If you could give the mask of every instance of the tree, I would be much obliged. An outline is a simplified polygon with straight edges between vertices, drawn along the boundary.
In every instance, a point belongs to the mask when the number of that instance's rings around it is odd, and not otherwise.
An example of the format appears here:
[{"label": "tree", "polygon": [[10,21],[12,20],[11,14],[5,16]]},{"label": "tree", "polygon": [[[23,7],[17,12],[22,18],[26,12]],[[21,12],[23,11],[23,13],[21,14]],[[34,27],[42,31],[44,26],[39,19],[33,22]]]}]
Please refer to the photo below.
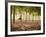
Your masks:
[{"label": "tree", "polygon": [[33,20],[35,16],[40,16],[41,15],[41,11],[40,7],[33,7],[32,10],[33,10],[32,14],[32,18]]},{"label": "tree", "polygon": [[13,11],[14,9],[13,14],[13,23],[15,23],[15,6],[13,6]]},{"label": "tree", "polygon": [[29,19],[30,21],[30,16],[32,12],[32,7],[29,7]]},{"label": "tree", "polygon": [[[13,23],[15,23],[15,6],[11,5],[11,11],[12,9],[11,14],[12,15],[13,13]],[[11,17],[12,17],[12,16],[11,15]]]}]

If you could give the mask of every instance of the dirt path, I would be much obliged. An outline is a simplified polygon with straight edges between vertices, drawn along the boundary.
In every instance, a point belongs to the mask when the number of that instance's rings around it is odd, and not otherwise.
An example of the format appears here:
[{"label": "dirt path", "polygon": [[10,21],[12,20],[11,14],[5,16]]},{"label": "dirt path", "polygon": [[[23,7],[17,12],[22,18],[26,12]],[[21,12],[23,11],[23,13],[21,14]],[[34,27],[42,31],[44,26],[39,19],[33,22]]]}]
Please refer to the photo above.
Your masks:
[{"label": "dirt path", "polygon": [[23,21],[25,20],[22,21],[16,20],[14,25],[13,23],[11,29],[13,31],[24,31],[35,30],[40,30],[41,28],[41,24],[40,20],[30,21],[32,20],[28,21],[30,20],[26,21],[27,20]]}]

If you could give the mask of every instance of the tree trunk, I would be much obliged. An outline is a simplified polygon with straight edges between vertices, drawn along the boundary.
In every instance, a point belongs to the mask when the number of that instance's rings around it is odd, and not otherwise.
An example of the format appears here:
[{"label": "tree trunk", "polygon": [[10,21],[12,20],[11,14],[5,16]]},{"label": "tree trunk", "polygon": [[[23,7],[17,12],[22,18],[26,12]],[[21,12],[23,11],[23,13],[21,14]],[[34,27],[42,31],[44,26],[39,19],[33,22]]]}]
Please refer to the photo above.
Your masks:
[{"label": "tree trunk", "polygon": [[11,8],[10,17],[11,25],[12,23],[12,5]]},{"label": "tree trunk", "polygon": [[12,30],[12,22],[13,24],[12,19],[12,5],[11,7],[10,18],[11,28],[11,32]]},{"label": "tree trunk", "polygon": [[26,23],[27,21],[27,11],[26,13]]},{"label": "tree trunk", "polygon": [[13,11],[14,9],[13,14],[13,25],[15,22],[15,5],[14,7]]},{"label": "tree trunk", "polygon": [[30,20],[30,13],[29,15],[29,22]]}]

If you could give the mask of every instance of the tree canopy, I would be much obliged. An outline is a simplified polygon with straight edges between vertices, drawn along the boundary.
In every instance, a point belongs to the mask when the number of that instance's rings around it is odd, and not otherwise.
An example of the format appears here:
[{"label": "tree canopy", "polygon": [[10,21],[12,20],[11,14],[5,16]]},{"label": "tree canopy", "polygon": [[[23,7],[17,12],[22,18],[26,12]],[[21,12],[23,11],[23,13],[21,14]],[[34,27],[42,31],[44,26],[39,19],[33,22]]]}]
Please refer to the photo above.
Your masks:
[{"label": "tree canopy", "polygon": [[[41,16],[41,8],[40,7],[28,6],[15,6],[15,13],[18,12],[20,13],[25,12],[23,11],[30,13],[28,14],[35,13],[37,12],[39,16],[40,14]],[[14,11],[14,6],[12,6],[12,10]]]}]

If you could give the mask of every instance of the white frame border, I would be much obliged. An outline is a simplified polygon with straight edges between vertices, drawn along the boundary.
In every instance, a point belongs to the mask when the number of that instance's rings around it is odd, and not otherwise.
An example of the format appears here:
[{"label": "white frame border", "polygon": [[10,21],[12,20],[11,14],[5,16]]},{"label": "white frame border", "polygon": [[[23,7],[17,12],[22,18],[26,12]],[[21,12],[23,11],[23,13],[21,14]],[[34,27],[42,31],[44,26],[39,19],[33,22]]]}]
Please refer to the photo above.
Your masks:
[{"label": "white frame border", "polygon": [[[25,34],[29,33],[27,34],[38,33],[43,33],[43,4],[34,4],[30,3],[32,4],[20,3],[14,3],[8,2],[8,35],[19,34]],[[37,31],[21,31],[11,32],[10,29],[10,5],[15,5],[26,6],[38,6],[39,7],[40,5],[41,9],[41,22],[42,20],[41,25],[41,30]]]}]

